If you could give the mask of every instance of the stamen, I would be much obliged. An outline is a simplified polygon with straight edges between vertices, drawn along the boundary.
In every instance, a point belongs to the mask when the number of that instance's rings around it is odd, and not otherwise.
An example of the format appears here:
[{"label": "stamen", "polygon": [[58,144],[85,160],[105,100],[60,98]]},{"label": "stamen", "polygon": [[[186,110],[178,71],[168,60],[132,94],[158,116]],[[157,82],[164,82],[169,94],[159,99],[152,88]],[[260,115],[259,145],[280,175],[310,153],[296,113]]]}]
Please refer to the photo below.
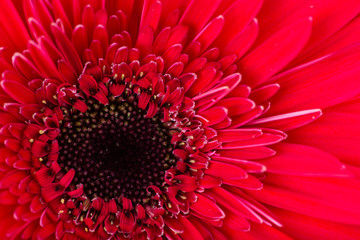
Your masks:
[{"label": "stamen", "polygon": [[72,114],[65,116],[61,129],[59,140],[60,151],[59,162],[60,166],[67,171],[73,168],[77,171],[73,181],[74,185],[82,183],[84,187],[84,192],[89,198],[102,197],[105,201],[122,196],[126,197],[134,203],[140,203],[146,201],[148,197],[146,188],[152,185],[159,187],[164,183],[164,175],[166,170],[173,166],[176,161],[172,155],[173,147],[170,143],[173,130],[170,130],[171,123],[163,123],[159,114],[152,118],[145,118],[146,112],[138,107],[136,101],[132,102],[119,98],[105,106],[93,100],[88,100],[89,111],[83,113],[75,110]]}]

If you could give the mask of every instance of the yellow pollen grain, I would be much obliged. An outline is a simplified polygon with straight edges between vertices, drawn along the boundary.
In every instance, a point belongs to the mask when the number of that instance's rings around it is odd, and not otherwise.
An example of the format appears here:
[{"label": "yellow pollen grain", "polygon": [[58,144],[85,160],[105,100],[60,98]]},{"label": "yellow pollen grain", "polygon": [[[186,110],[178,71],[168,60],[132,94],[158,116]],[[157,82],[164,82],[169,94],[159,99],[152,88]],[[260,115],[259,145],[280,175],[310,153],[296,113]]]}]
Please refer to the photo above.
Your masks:
[{"label": "yellow pollen grain", "polygon": [[44,100],[42,100],[42,103],[44,104],[48,103]]},{"label": "yellow pollen grain", "polygon": [[64,213],[64,210],[61,210],[57,213],[61,214]]},{"label": "yellow pollen grain", "polygon": [[57,100],[57,96],[55,95],[53,95],[53,97],[56,101]]},{"label": "yellow pollen grain", "polygon": [[39,134],[41,135],[45,133],[45,131],[43,130],[39,130]]},{"label": "yellow pollen grain", "polygon": [[190,160],[189,163],[193,164],[194,162],[195,164],[195,160]]},{"label": "yellow pollen grain", "polygon": [[89,230],[86,226],[85,228],[85,232],[88,232]]},{"label": "yellow pollen grain", "polygon": [[65,203],[65,199],[61,199],[60,201],[63,205]]},{"label": "yellow pollen grain", "polygon": [[180,198],[184,200],[188,199],[185,197],[187,196],[180,195],[179,196]]},{"label": "yellow pollen grain", "polygon": [[41,163],[44,159],[40,157],[39,160]]},{"label": "yellow pollen grain", "polygon": [[114,74],[113,78],[116,79],[118,76],[118,74]]},{"label": "yellow pollen grain", "polygon": [[125,76],[125,74],[122,74],[121,76],[121,80],[124,80]]},{"label": "yellow pollen grain", "polygon": [[34,142],[34,139],[29,139],[29,142],[32,143]]},{"label": "yellow pollen grain", "polygon": [[140,72],[140,78],[142,78],[144,74],[143,72]]}]

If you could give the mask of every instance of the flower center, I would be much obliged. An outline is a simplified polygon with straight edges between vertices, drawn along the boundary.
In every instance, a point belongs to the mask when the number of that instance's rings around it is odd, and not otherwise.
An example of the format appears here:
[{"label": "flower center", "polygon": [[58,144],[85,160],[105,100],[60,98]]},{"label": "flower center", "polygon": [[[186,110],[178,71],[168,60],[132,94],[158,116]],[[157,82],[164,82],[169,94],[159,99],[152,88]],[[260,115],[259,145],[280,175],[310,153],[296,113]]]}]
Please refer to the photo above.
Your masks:
[{"label": "flower center", "polygon": [[73,180],[73,184],[83,184],[85,194],[90,198],[101,197],[106,201],[123,196],[129,199],[134,203],[148,202],[149,194],[146,187],[153,186],[161,187],[164,182],[165,171],[177,162],[172,154],[173,147],[170,142],[171,138],[170,129],[171,122],[164,123],[160,120],[160,116],[156,115],[152,118],[145,118],[146,112],[138,107],[132,96],[126,99],[120,98],[110,101],[108,105],[104,105],[94,100],[87,100],[88,110],[84,113],[76,111],[66,116],[61,126],[61,134],[58,139],[60,147],[59,156],[59,165],[67,171],[72,168],[76,170],[76,174]]}]

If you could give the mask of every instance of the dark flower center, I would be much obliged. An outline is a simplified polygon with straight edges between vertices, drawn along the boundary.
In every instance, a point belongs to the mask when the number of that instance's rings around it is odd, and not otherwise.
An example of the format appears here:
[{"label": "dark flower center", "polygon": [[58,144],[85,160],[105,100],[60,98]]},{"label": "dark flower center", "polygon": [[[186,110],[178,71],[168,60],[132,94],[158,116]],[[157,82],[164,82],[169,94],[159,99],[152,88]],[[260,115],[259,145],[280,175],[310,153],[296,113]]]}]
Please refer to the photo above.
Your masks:
[{"label": "dark flower center", "polygon": [[88,110],[84,113],[76,110],[66,116],[61,126],[61,134],[59,138],[60,151],[59,162],[60,166],[67,171],[72,168],[77,171],[73,181],[74,184],[83,184],[85,194],[90,198],[101,197],[106,201],[123,196],[129,199],[134,203],[143,203],[148,201],[149,194],[146,188],[152,185],[161,187],[164,182],[165,171],[175,164],[175,160],[172,151],[170,122],[162,122],[160,116],[156,115],[152,118],[145,118],[146,112],[138,107],[136,102],[130,96],[128,99],[118,98],[111,101],[108,105],[104,105],[94,100],[87,100]]}]

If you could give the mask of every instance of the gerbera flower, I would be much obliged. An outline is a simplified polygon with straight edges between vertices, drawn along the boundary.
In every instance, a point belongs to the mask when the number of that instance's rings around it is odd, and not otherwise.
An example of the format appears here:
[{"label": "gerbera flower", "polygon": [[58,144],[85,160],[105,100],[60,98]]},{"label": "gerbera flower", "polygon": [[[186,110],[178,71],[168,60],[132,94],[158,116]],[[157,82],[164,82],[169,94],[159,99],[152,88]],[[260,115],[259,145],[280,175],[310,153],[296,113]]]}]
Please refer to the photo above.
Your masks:
[{"label": "gerbera flower", "polygon": [[1,0],[0,5],[0,69],[1,73],[0,106],[0,233],[1,239],[310,239],[356,239],[360,235],[359,144],[360,100],[359,1],[329,1],[241,0],[235,1],[205,0],[182,1],[50,0]]}]

